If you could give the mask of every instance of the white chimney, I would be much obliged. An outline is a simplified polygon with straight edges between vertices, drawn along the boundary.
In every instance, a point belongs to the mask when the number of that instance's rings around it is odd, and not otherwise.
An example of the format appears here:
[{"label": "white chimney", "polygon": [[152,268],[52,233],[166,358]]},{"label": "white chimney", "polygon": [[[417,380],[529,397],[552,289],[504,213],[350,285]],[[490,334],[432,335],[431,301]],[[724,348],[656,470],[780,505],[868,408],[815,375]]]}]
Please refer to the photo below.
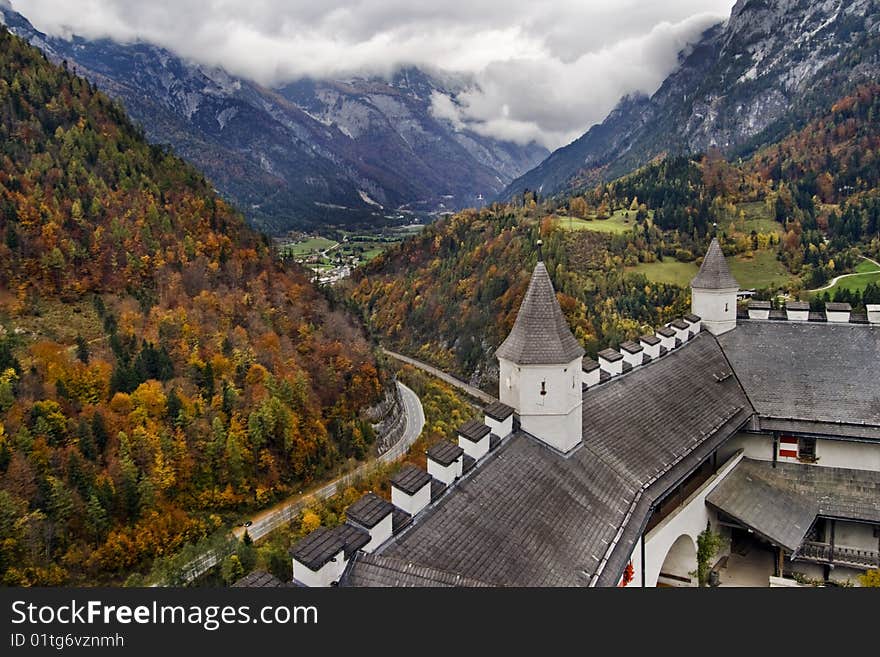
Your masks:
[{"label": "white chimney", "polygon": [[499,401],[487,407],[484,412],[484,419],[485,423],[490,429],[491,433],[501,438],[505,438],[513,433],[513,421],[514,409]]},{"label": "white chimney", "polygon": [[599,363],[586,356],[582,359],[582,383],[588,387],[596,386],[600,381],[600,367]]},{"label": "white chimney", "polygon": [[369,553],[376,549],[392,536],[393,528],[392,513],[395,506],[371,492],[363,496],[346,510],[346,519],[356,527],[360,527],[369,532],[370,538],[369,543],[363,547],[364,551]]},{"label": "white chimney", "polygon": [[808,302],[796,301],[790,301],[785,304],[786,316],[789,321],[809,321],[810,304]]},{"label": "white chimney", "polygon": [[681,319],[677,319],[670,323],[669,327],[675,331],[675,337],[683,344],[688,341],[690,335],[688,323]]},{"label": "white chimney", "polygon": [[661,342],[661,346],[668,351],[670,351],[676,347],[676,331],[667,326],[661,328],[656,331],[656,334],[659,338]]},{"label": "white chimney", "polygon": [[749,319],[756,320],[768,320],[771,307],[771,301],[751,300],[748,304],[748,311]]},{"label": "white chimney", "polygon": [[620,344],[620,353],[622,354],[624,361],[633,367],[638,367],[643,363],[644,349],[641,345],[632,341],[627,341]]},{"label": "white chimney", "polygon": [[391,480],[392,490],[392,504],[413,516],[415,516],[431,502],[431,476],[425,471],[411,464],[407,464],[397,472]]},{"label": "white chimney", "polygon": [[647,355],[653,360],[660,358],[661,344],[661,339],[653,335],[645,335],[640,337],[640,343],[643,347],[646,355]]},{"label": "white chimney", "polygon": [[293,580],[307,587],[327,587],[339,581],[347,565],[350,555],[367,545],[370,539],[369,533],[351,525],[345,524],[334,528],[320,527],[294,545],[290,552],[293,563]]},{"label": "white chimney", "polygon": [[829,302],[825,304],[826,316],[827,321],[833,323],[847,323],[850,321],[851,305],[848,303],[843,303]]},{"label": "white chimney", "polygon": [[618,352],[610,348],[608,348],[598,353],[598,357],[600,369],[608,373],[609,375],[614,376],[621,374],[623,370],[623,356]]},{"label": "white chimney", "polygon": [[867,304],[866,307],[868,320],[870,324],[875,325],[880,324],[880,304]]},{"label": "white chimney", "polygon": [[448,486],[461,476],[463,471],[463,458],[464,450],[459,446],[446,441],[441,441],[427,450],[427,470],[430,475]]},{"label": "white chimney", "polygon": [[692,313],[690,313],[684,316],[684,320],[690,325],[690,329],[692,333],[697,334],[701,331],[701,317]]},{"label": "white chimney", "polygon": [[491,430],[488,426],[476,420],[470,420],[458,428],[458,445],[463,449],[466,454],[476,461],[486,455],[489,451]]}]

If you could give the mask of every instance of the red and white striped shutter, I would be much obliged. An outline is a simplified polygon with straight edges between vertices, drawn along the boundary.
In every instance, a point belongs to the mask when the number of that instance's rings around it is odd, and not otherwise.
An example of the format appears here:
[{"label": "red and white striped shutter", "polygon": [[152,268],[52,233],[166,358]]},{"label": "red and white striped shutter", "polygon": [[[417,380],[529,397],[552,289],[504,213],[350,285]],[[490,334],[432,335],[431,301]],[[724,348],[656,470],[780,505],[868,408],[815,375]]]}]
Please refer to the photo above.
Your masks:
[{"label": "red and white striped shutter", "polygon": [[782,435],[784,436],[780,436],[779,442],[778,455],[780,459],[792,459],[796,460],[798,457],[798,439],[795,437]]}]

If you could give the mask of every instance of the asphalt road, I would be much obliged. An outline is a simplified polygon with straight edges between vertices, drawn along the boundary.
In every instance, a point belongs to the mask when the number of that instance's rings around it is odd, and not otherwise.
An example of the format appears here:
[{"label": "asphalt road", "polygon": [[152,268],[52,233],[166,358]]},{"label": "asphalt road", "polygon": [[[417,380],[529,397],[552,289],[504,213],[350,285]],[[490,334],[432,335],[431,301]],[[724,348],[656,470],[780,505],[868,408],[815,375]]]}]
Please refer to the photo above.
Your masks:
[{"label": "asphalt road", "polygon": [[[300,494],[276,504],[250,517],[251,523],[247,530],[252,539],[258,540],[297,517],[303,508],[315,501],[331,497],[339,490],[344,489],[350,482],[363,475],[380,463],[389,463],[401,458],[420,435],[425,423],[424,411],[418,396],[404,384],[397,382],[403,404],[406,421],[406,427],[400,439],[384,453],[366,462],[357,468],[315,490]],[[189,564],[187,581],[192,581],[216,565],[225,556],[207,552]],[[246,528],[236,527],[232,532],[236,538],[241,538]]]},{"label": "asphalt road", "polygon": [[426,363],[398,353],[383,348],[383,352],[390,357],[418,368],[462,390],[473,397],[488,405],[498,400],[487,393],[456,378]]}]

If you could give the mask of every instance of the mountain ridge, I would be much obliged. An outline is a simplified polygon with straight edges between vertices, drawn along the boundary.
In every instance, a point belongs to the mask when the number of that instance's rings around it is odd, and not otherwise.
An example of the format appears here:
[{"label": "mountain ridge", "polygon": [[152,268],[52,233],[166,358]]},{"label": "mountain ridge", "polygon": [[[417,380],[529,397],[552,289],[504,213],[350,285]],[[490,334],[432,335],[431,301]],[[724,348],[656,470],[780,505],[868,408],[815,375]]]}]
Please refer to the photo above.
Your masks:
[{"label": "mountain ridge", "polygon": [[124,45],[105,39],[90,41],[74,36],[70,41],[45,35],[8,7],[0,8],[0,22],[5,21],[11,30],[42,49],[56,62],[63,61],[125,105],[130,115],[142,124],[150,141],[167,144],[207,174],[220,192],[238,205],[257,227],[272,233],[326,225],[380,225],[404,213],[427,214],[479,204],[479,199],[492,197],[517,175],[538,163],[548,152],[534,143],[524,146],[489,138],[456,126],[432,113],[430,91],[448,95],[450,82],[415,69],[403,69],[387,81],[372,77],[325,82],[306,80],[270,89],[222,71],[185,61],[164,48],[140,42]]},{"label": "mountain ridge", "polygon": [[527,189],[550,195],[617,178],[663,154],[696,153],[716,148],[729,155],[744,155],[803,125],[861,82],[880,76],[880,14],[876,0],[858,0],[848,3],[838,0],[738,0],[727,20],[709,29],[651,97],[625,97],[605,119],[569,145],[555,151],[540,165],[512,182],[498,198],[511,198]]}]

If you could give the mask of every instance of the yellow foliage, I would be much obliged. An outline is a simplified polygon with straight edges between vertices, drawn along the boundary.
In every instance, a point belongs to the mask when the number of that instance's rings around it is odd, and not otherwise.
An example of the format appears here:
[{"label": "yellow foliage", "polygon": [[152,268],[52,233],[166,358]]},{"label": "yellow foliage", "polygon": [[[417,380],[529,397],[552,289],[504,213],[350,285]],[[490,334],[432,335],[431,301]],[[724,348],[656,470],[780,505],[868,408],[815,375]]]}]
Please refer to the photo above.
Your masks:
[{"label": "yellow foliage", "polygon": [[309,509],[306,509],[303,513],[301,524],[301,531],[305,534],[310,533],[320,527],[321,523],[321,519],[316,513]]},{"label": "yellow foliage", "polygon": [[160,418],[165,414],[167,399],[161,384],[157,381],[152,379],[143,383],[131,394],[130,399],[135,408],[144,410],[151,418]]},{"label": "yellow foliage", "polygon": [[129,395],[125,393],[117,392],[110,401],[110,407],[113,412],[123,415],[128,415],[132,410],[132,403]]}]

